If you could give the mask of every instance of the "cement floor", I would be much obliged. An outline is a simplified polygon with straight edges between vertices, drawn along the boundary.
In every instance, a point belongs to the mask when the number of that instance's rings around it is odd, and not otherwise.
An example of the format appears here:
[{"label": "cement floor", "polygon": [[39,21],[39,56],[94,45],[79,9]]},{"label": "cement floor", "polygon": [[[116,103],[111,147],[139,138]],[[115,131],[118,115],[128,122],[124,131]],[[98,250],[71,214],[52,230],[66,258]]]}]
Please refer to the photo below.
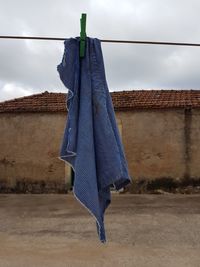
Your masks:
[{"label": "cement floor", "polygon": [[52,194],[44,195],[18,195],[0,194],[0,267],[82,267],[87,266],[96,267],[100,266],[145,267],[173,267],[177,266],[184,267],[200,267],[200,195],[176,195],[172,194],[162,195],[119,195],[115,193],[112,197],[112,201],[105,215],[105,224],[107,235],[107,244],[101,244],[97,237],[95,222],[93,218],[72,195],[56,195]]}]

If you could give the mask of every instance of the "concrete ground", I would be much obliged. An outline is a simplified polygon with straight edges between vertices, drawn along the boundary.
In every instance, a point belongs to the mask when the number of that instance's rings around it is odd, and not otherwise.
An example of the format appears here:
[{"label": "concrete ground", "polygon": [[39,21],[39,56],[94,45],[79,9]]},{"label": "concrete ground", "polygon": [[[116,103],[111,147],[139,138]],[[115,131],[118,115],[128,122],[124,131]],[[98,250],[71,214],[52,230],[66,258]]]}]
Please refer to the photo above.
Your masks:
[{"label": "concrete ground", "polygon": [[105,226],[107,234],[107,243],[103,244],[98,240],[94,218],[88,212],[71,194],[65,195],[44,194],[38,195],[24,194],[0,194],[0,267],[57,267],[112,266],[158,267],[166,266],[171,267],[177,266],[184,267],[200,267],[200,195],[177,195],[173,194],[161,195],[140,195],[120,194],[113,193],[111,204],[105,213]]}]

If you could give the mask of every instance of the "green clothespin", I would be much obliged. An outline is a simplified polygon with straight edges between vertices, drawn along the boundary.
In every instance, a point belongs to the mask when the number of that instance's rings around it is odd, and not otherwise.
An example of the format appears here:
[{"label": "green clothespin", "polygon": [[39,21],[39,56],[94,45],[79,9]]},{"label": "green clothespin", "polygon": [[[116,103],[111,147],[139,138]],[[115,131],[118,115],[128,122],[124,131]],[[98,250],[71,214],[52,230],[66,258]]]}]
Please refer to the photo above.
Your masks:
[{"label": "green clothespin", "polygon": [[85,53],[85,49],[86,33],[86,14],[82,14],[82,16],[80,20],[81,29],[80,36],[80,57],[83,58]]}]

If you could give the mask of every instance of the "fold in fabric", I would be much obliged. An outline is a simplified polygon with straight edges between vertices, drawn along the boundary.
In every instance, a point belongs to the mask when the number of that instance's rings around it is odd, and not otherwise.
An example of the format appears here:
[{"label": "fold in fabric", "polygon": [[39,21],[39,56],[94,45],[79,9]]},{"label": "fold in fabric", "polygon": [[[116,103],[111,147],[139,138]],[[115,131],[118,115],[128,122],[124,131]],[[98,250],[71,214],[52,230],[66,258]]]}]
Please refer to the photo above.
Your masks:
[{"label": "fold in fabric", "polygon": [[117,191],[131,182],[124,151],[116,121],[112,101],[107,84],[105,74],[103,58],[100,41],[96,38],[86,38],[86,49],[84,58],[79,58],[79,47],[80,37],[66,39],[64,43],[65,47],[62,61],[57,68],[61,80],[68,89],[68,94],[66,98],[66,105],[68,112],[68,116],[64,132],[63,139],[60,150],[60,159],[69,163],[75,172],[73,191],[74,195],[81,203],[96,219],[97,233],[102,243],[106,242],[106,237],[104,225],[104,213],[111,201],[110,187],[113,186]]}]

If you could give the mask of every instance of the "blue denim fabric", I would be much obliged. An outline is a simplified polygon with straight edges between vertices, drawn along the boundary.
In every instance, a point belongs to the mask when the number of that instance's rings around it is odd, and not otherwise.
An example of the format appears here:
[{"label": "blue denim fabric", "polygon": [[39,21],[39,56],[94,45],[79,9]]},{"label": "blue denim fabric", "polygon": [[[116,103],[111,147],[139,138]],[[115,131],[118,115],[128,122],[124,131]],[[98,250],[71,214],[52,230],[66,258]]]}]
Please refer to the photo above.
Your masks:
[{"label": "blue denim fabric", "polygon": [[65,47],[62,61],[57,68],[61,79],[68,90],[68,95],[66,101],[68,116],[65,128],[63,139],[60,150],[60,159],[69,163],[72,167],[75,173],[73,191],[74,195],[81,203],[95,218],[99,238],[102,242],[106,242],[106,237],[104,225],[104,213],[111,201],[110,185],[112,185],[117,191],[131,182],[126,161],[122,143],[116,121],[112,101],[106,81],[103,58],[100,41],[96,38],[86,38],[86,45],[85,58],[79,59],[79,47],[80,37],[67,39],[64,43]]}]

